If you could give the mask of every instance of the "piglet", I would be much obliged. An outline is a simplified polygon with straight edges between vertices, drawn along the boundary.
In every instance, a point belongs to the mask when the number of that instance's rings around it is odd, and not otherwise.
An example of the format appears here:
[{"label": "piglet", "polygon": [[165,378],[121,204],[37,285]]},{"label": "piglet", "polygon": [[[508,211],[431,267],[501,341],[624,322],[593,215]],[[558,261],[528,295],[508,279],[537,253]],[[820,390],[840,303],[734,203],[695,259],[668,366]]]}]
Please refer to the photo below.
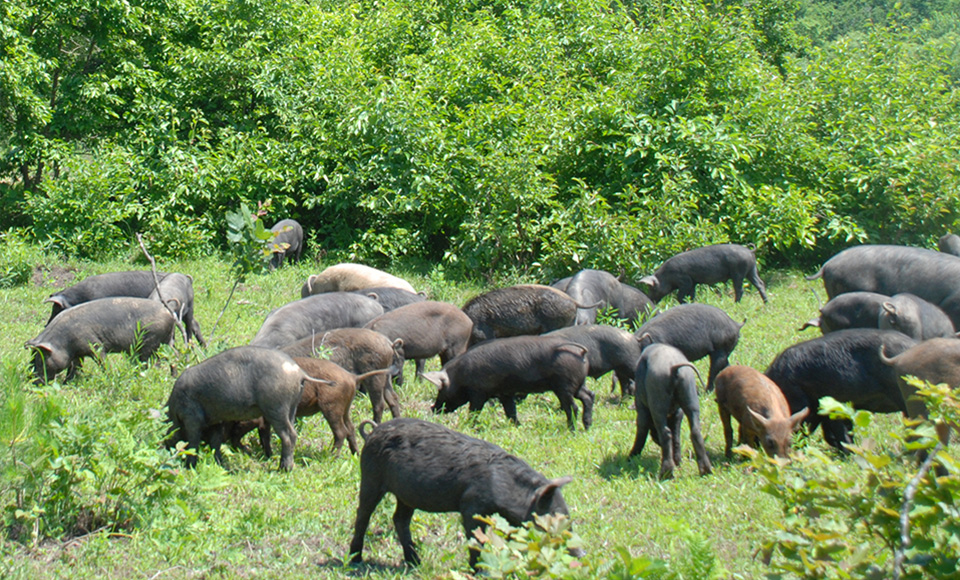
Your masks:
[{"label": "piglet", "polygon": [[687,416],[690,423],[691,439],[697,458],[700,475],[709,475],[712,469],[704,444],[699,421],[700,411],[695,377],[700,375],[679,349],[666,344],[657,343],[649,346],[641,354],[635,374],[637,423],[636,439],[629,456],[641,455],[648,433],[653,429],[653,438],[662,447],[660,479],[670,479],[680,460],[680,428],[683,415]]},{"label": "piglet", "polygon": [[[532,518],[533,514],[570,514],[560,488],[570,482],[572,477],[549,480],[521,460],[493,444],[461,434],[443,426],[417,419],[401,418],[386,422],[365,433],[366,421],[359,426],[365,442],[360,458],[361,480],[354,534],[349,549],[352,564],[361,563],[364,539],[372,513],[388,491],[396,496],[397,504],[393,519],[406,562],[416,566],[420,561],[410,533],[411,519],[416,509],[432,512],[456,512],[460,514],[467,538],[473,537],[473,530],[481,525],[473,516],[499,514],[515,527]],[[476,569],[478,552],[470,551],[470,565]],[[584,553],[577,548],[571,552],[578,557]]]},{"label": "piglet", "polygon": [[750,367],[735,364],[718,373],[715,382],[716,398],[725,439],[725,454],[729,459],[732,455],[732,430],[731,417],[736,418],[739,424],[739,444],[761,445],[768,455],[786,457],[790,451],[792,434],[799,424],[809,414],[809,408],[805,407],[792,415],[785,397],[777,385],[762,373]]}]

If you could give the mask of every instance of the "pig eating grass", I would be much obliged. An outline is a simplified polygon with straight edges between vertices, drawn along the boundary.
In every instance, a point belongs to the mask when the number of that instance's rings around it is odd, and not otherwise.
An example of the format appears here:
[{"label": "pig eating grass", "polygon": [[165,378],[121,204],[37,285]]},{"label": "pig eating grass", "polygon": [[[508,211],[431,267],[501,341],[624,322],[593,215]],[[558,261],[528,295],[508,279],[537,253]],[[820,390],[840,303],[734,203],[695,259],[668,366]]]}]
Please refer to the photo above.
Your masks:
[{"label": "pig eating grass", "polygon": [[[455,512],[460,513],[467,538],[473,537],[473,531],[481,525],[473,516],[499,514],[515,527],[532,519],[534,514],[570,514],[560,489],[573,479],[569,477],[549,480],[521,460],[493,444],[461,434],[445,427],[418,419],[402,418],[386,422],[365,433],[366,421],[359,427],[365,442],[360,458],[361,479],[354,533],[349,549],[352,564],[361,563],[364,539],[372,514],[386,493],[392,493],[397,499],[393,520],[406,563],[418,565],[420,561],[410,531],[412,516],[417,509],[429,512]],[[470,550],[470,565],[476,569],[478,553]],[[572,555],[581,556],[583,551],[576,549]]]}]

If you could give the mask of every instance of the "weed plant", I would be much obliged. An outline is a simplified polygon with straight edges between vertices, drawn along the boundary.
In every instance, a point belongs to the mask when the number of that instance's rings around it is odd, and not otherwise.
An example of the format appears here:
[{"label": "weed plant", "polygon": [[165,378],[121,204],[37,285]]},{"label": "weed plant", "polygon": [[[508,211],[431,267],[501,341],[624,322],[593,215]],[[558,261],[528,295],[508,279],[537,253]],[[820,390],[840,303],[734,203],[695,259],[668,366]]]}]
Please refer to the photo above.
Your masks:
[{"label": "weed plant", "polygon": [[[338,456],[329,451],[332,435],[320,415],[299,421],[294,471],[278,473],[276,459],[265,460],[253,435],[250,456],[224,448],[228,469],[217,466],[209,449],[201,447],[197,470],[184,469],[176,453],[163,449],[163,407],[176,377],[171,374],[227,348],[249,342],[270,310],[297,298],[304,278],[328,265],[306,261],[265,274],[251,275],[239,286],[207,347],[164,349],[158,361],[144,365],[124,355],[107,355],[105,367],[87,363],[74,380],[36,388],[30,378],[23,343],[40,332],[50,312],[42,300],[62,286],[93,274],[132,268],[128,263],[77,263],[48,267],[35,283],[0,289],[0,359],[0,501],[5,528],[0,537],[0,578],[343,578],[435,578],[469,574],[467,542],[458,515],[416,512],[411,529],[424,562],[418,570],[405,568],[392,523],[393,501],[389,495],[374,514],[365,548],[365,566],[345,569],[359,486],[359,461],[345,450]],[[472,416],[465,407],[452,414],[433,415],[434,386],[414,379],[412,362],[407,364],[405,385],[399,391],[404,415],[430,420],[500,445],[549,477],[572,475],[575,480],[564,488],[574,530],[592,560],[629,561],[625,556],[670,562],[695,549],[713,554],[727,578],[758,578],[768,570],[757,552],[777,531],[783,512],[746,459],[723,457],[723,437],[712,395],[701,393],[703,432],[715,473],[698,477],[685,425],[683,461],[672,481],[658,481],[659,448],[648,443],[641,458],[627,459],[636,431],[632,401],[610,392],[610,376],[588,383],[597,396],[593,428],[570,432],[553,394],[532,395],[518,405],[520,427],[510,423],[497,403]],[[764,272],[771,298],[766,306],[752,289],[735,305],[730,287],[702,288],[697,300],[719,306],[745,325],[730,362],[764,369],[781,349],[817,334],[795,330],[816,313],[824,291],[795,272]],[[193,275],[197,318],[205,331],[212,327],[234,283],[228,261],[211,257],[198,260],[157,264],[160,269]],[[439,268],[393,272],[434,298],[461,305],[483,288],[450,279]],[[879,416],[861,433],[896,451],[902,443],[887,434],[901,422],[898,416]],[[352,409],[355,424],[371,417],[369,402],[359,397]],[[831,453],[818,434],[796,443]],[[857,470],[856,464],[839,463],[842,470]],[[707,360],[696,363],[706,377]],[[440,368],[433,359],[427,369]]]}]

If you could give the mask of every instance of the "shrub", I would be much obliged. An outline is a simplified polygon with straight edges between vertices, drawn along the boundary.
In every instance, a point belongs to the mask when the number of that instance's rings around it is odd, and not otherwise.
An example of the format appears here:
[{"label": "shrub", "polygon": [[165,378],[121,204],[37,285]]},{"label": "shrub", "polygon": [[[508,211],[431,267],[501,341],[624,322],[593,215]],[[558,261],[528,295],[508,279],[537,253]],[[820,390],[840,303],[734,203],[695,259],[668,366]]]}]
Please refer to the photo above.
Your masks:
[{"label": "shrub", "polygon": [[20,229],[11,229],[0,233],[0,288],[7,288],[26,284],[30,280],[34,268],[43,261],[43,254],[41,250],[27,241],[29,237],[27,231]]}]

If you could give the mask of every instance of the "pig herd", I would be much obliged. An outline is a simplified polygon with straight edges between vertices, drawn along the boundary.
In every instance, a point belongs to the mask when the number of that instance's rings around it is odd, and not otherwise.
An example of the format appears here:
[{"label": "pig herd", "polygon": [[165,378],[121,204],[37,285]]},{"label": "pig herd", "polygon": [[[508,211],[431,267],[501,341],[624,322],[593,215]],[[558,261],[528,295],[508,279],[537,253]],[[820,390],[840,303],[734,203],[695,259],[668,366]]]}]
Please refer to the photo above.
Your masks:
[{"label": "pig herd", "polygon": [[[829,259],[812,279],[822,278],[829,300],[806,326],[818,326],[824,334],[781,351],[764,372],[728,363],[743,326],[717,307],[692,302],[696,285],[732,281],[738,302],[746,279],[768,300],[752,248],[725,243],[677,254],[640,282],[646,293],[601,270],[584,270],[550,285],[522,284],[485,292],[461,306],[428,299],[402,278],[360,264],[338,264],[306,279],[300,298],[270,312],[248,345],[233,347],[181,372],[167,400],[171,447],[181,441],[195,451],[206,441],[220,462],[223,441],[245,451],[242,436],[257,429],[265,456],[271,456],[270,433],[274,430],[281,440],[280,469],[292,469],[297,418],[321,413],[332,428],[335,449],[359,450],[349,409],[358,391],[368,394],[374,419],[358,426],[363,439],[359,504],[350,554],[359,563],[369,517],[387,491],[398,498],[394,521],[406,562],[419,562],[408,528],[414,510],[460,513],[468,536],[477,523],[472,516],[498,513],[515,525],[537,514],[568,512],[560,490],[570,478],[548,479],[499,447],[426,421],[402,418],[395,386],[402,386],[404,361],[414,359],[417,375],[438,387],[433,412],[447,414],[466,404],[472,412],[497,399],[511,422],[518,423],[517,404],[530,393],[554,392],[572,430],[579,415],[585,430],[592,426],[594,397],[585,380],[612,373],[624,396],[634,395],[637,433],[630,455],[640,455],[648,436],[661,448],[660,478],[671,478],[680,457],[680,426],[686,416],[700,475],[712,471],[701,433],[698,382],[716,395],[728,457],[733,452],[732,418],[739,424],[738,440],[777,455],[788,454],[793,432],[804,423],[810,431],[821,425],[825,440],[840,451],[851,440],[851,423],[818,415],[818,399],[828,395],[867,411],[924,415],[903,375],[956,385],[960,382],[960,344],[955,335],[960,318],[960,256],[913,247],[870,245],[852,247]],[[95,275],[46,299],[54,306],[44,331],[27,343],[37,381],[46,382],[65,370],[70,380],[86,356],[101,362],[105,352],[134,352],[144,361],[179,334],[186,340],[204,341],[193,313],[193,279],[183,274],[133,271]],[[635,333],[595,322],[600,309],[641,325]],[[675,290],[680,304],[655,314],[658,301]],[[303,233],[284,245],[292,260],[299,257]],[[709,356],[709,371],[704,381],[691,363]],[[441,370],[424,373],[424,360],[440,356]],[[395,420],[380,423],[387,408]]]}]

